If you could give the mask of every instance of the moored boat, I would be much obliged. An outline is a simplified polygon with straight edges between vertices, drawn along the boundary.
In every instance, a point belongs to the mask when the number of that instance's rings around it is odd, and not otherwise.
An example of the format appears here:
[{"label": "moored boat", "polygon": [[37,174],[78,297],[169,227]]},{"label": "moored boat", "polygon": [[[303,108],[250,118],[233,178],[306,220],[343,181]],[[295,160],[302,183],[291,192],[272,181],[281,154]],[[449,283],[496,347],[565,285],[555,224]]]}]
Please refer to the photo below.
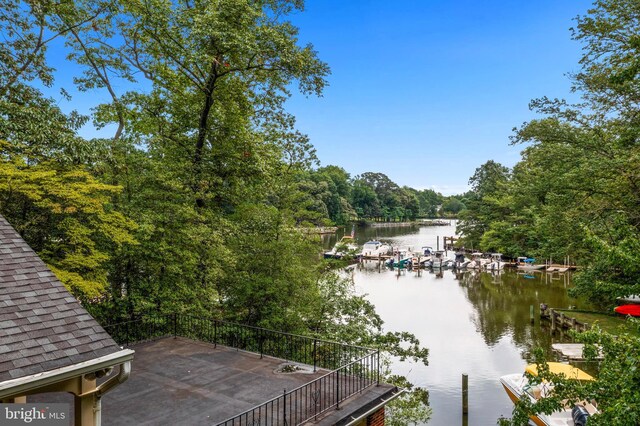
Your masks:
[{"label": "moored boat", "polygon": [[474,252],[473,254],[472,252],[472,257],[471,261],[465,266],[469,269],[482,269],[488,262],[489,264],[489,259],[487,259],[483,257],[483,253],[479,252]]},{"label": "moored boat", "polygon": [[640,304],[626,304],[628,305],[623,305],[615,307],[614,310],[617,313],[623,315],[628,315],[636,317],[640,317]]},{"label": "moored boat", "polygon": [[431,267],[434,268],[442,268],[446,266],[448,260],[445,256],[445,255],[444,251],[439,250],[432,252],[431,259]]},{"label": "moored boat", "polygon": [[455,254],[455,258],[453,266],[454,267],[458,269],[462,269],[467,267],[467,265],[472,261],[470,260],[465,258],[465,256],[463,252],[456,252]]},{"label": "moored boat", "polygon": [[518,269],[525,270],[540,270],[545,268],[545,265],[534,264],[535,260],[534,258],[523,257],[519,257],[517,258],[517,262],[516,264]]},{"label": "moored boat", "polygon": [[364,257],[376,257],[388,254],[391,250],[391,246],[376,240],[372,240],[365,243],[362,250],[361,255]]},{"label": "moored boat", "polygon": [[327,259],[332,258],[336,259],[340,259],[346,255],[352,254],[357,256],[358,245],[354,244],[356,243],[353,236],[344,235],[341,239],[331,250],[324,253],[324,258]]},{"label": "moored boat", "polygon": [[385,265],[392,267],[398,267],[402,268],[407,267],[411,264],[413,255],[409,248],[404,248],[394,247],[392,250],[392,257],[385,261]]},{"label": "moored boat", "polygon": [[[549,414],[540,413],[529,418],[538,426],[585,426],[589,417],[599,412],[594,404],[584,401],[573,406],[567,406],[560,410]],[[542,398],[549,396],[553,389],[554,385],[544,381],[538,384],[531,383],[527,375],[522,373],[516,373],[500,377],[500,381],[512,402],[517,403],[523,398],[527,398],[530,402],[535,403]],[[587,373],[571,365],[549,361],[548,366],[550,373],[562,375],[570,379],[585,381],[594,381],[593,377]],[[525,372],[534,376],[538,376],[537,367],[534,363],[525,367]]]},{"label": "moored boat", "polygon": [[485,268],[488,270],[493,271],[498,271],[504,269],[505,262],[502,261],[502,254],[500,253],[492,253],[488,263],[485,264]]}]

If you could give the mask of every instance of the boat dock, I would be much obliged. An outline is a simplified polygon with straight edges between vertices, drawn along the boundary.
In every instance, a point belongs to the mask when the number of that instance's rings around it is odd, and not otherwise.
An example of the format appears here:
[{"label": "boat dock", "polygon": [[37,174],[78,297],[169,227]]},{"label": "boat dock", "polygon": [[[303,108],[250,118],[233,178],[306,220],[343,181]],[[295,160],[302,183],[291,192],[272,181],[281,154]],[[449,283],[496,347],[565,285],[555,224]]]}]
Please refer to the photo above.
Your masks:
[{"label": "boat dock", "polygon": [[[560,355],[563,359],[571,361],[585,361],[585,358],[583,356],[584,344],[576,343],[552,343],[552,349]],[[594,359],[599,360],[603,359],[602,352]]]},{"label": "boat dock", "polygon": [[590,329],[590,325],[579,321],[574,318],[565,315],[564,311],[558,310],[541,305],[540,310],[540,317],[543,319],[548,319],[551,324],[551,331],[553,332],[557,330],[571,329],[581,333]]}]

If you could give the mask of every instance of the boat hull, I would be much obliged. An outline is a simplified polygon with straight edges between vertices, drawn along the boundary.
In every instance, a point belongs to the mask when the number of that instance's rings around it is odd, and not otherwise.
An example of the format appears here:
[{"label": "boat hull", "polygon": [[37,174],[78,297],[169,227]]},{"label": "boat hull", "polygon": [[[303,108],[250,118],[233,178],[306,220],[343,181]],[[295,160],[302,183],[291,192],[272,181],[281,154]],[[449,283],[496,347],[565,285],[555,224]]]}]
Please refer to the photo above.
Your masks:
[{"label": "boat hull", "polygon": [[627,305],[623,305],[615,307],[614,310],[616,313],[624,315],[630,315],[636,317],[640,317],[640,305],[636,304],[629,304]]},{"label": "boat hull", "polygon": [[[516,389],[509,385],[506,381],[501,378],[500,380],[502,385],[510,399],[515,405],[519,402],[521,395]],[[537,426],[550,426],[548,423],[536,416],[529,416],[530,420]]]},{"label": "boat hull", "polygon": [[[548,384],[544,384],[531,385],[526,375],[520,374],[511,374],[500,377],[500,381],[511,401],[516,404],[521,400],[526,399],[534,404],[541,398],[545,398],[553,386]],[[571,407],[566,405],[563,409],[548,414],[540,413],[530,416],[530,421],[539,426],[575,426],[574,417],[574,411],[577,406],[575,405]],[[556,373],[561,373],[578,380],[594,381],[594,378],[587,373],[574,367],[565,364],[557,363],[548,363],[549,371]],[[590,403],[584,401],[578,404],[582,410],[586,413],[586,417],[598,413],[597,408]],[[534,376],[538,374],[536,365],[533,364],[526,367],[525,371]]]},{"label": "boat hull", "polygon": [[518,264],[517,269],[522,270],[540,270],[544,269],[545,266],[543,265],[519,265]]}]

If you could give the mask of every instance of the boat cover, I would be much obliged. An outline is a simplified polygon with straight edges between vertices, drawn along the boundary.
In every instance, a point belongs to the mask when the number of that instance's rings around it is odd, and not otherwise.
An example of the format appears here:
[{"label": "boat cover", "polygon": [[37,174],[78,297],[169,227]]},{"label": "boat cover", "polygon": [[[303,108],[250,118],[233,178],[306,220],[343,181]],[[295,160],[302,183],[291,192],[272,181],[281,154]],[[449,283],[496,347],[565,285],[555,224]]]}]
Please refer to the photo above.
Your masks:
[{"label": "boat cover", "polygon": [[[591,381],[595,380],[592,376],[585,372],[579,369],[568,364],[561,363],[555,362],[549,362],[548,364],[550,372],[554,374],[562,374],[571,379],[575,379],[585,381]],[[537,364],[531,364],[526,367],[525,371],[534,376],[538,376],[537,368]]]}]

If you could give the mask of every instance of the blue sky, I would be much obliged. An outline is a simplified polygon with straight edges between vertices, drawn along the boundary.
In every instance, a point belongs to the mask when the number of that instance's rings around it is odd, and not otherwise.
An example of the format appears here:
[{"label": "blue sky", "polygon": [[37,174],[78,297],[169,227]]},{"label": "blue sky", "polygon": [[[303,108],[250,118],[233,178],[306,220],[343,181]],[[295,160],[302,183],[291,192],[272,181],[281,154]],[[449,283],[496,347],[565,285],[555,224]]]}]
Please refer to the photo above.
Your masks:
[{"label": "blue sky", "polygon": [[[420,189],[432,188],[446,195],[465,192],[469,178],[477,167],[491,159],[511,167],[519,160],[522,147],[508,145],[512,129],[536,116],[527,108],[531,99],[543,96],[571,99],[569,73],[577,71],[582,46],[571,40],[569,28],[575,24],[573,18],[586,12],[592,3],[586,0],[484,1],[386,0],[307,0],[306,9],[290,18],[300,29],[300,42],[313,44],[321,59],[330,65],[332,72],[323,97],[305,97],[296,93],[288,103],[288,109],[296,116],[299,130],[309,135],[322,165],[339,165],[353,176],[370,171],[383,173],[398,184]],[[110,100],[105,90],[88,93],[75,93],[72,102],[59,101],[64,110],[76,109],[86,113],[91,106]],[[65,72],[68,62],[53,50],[52,61],[58,70],[55,87],[71,88],[73,72]],[[89,138],[101,133],[87,127],[82,133]]]},{"label": "blue sky", "polygon": [[502,1],[448,1],[310,0],[305,11],[293,17],[293,23],[300,27],[300,40],[312,43],[322,59],[331,66],[330,84],[322,98],[295,96],[289,101],[289,110],[297,116],[299,129],[310,136],[322,165],[339,165],[353,175],[369,171],[384,173],[397,183],[420,189],[431,188],[446,194],[464,192],[475,169],[490,158],[511,167],[519,160],[522,147],[508,145],[512,129],[536,116],[527,108],[531,99],[543,96],[573,99],[567,74],[577,71],[582,46],[571,39],[569,28],[575,24],[573,18],[587,11],[592,2],[582,0]]}]

